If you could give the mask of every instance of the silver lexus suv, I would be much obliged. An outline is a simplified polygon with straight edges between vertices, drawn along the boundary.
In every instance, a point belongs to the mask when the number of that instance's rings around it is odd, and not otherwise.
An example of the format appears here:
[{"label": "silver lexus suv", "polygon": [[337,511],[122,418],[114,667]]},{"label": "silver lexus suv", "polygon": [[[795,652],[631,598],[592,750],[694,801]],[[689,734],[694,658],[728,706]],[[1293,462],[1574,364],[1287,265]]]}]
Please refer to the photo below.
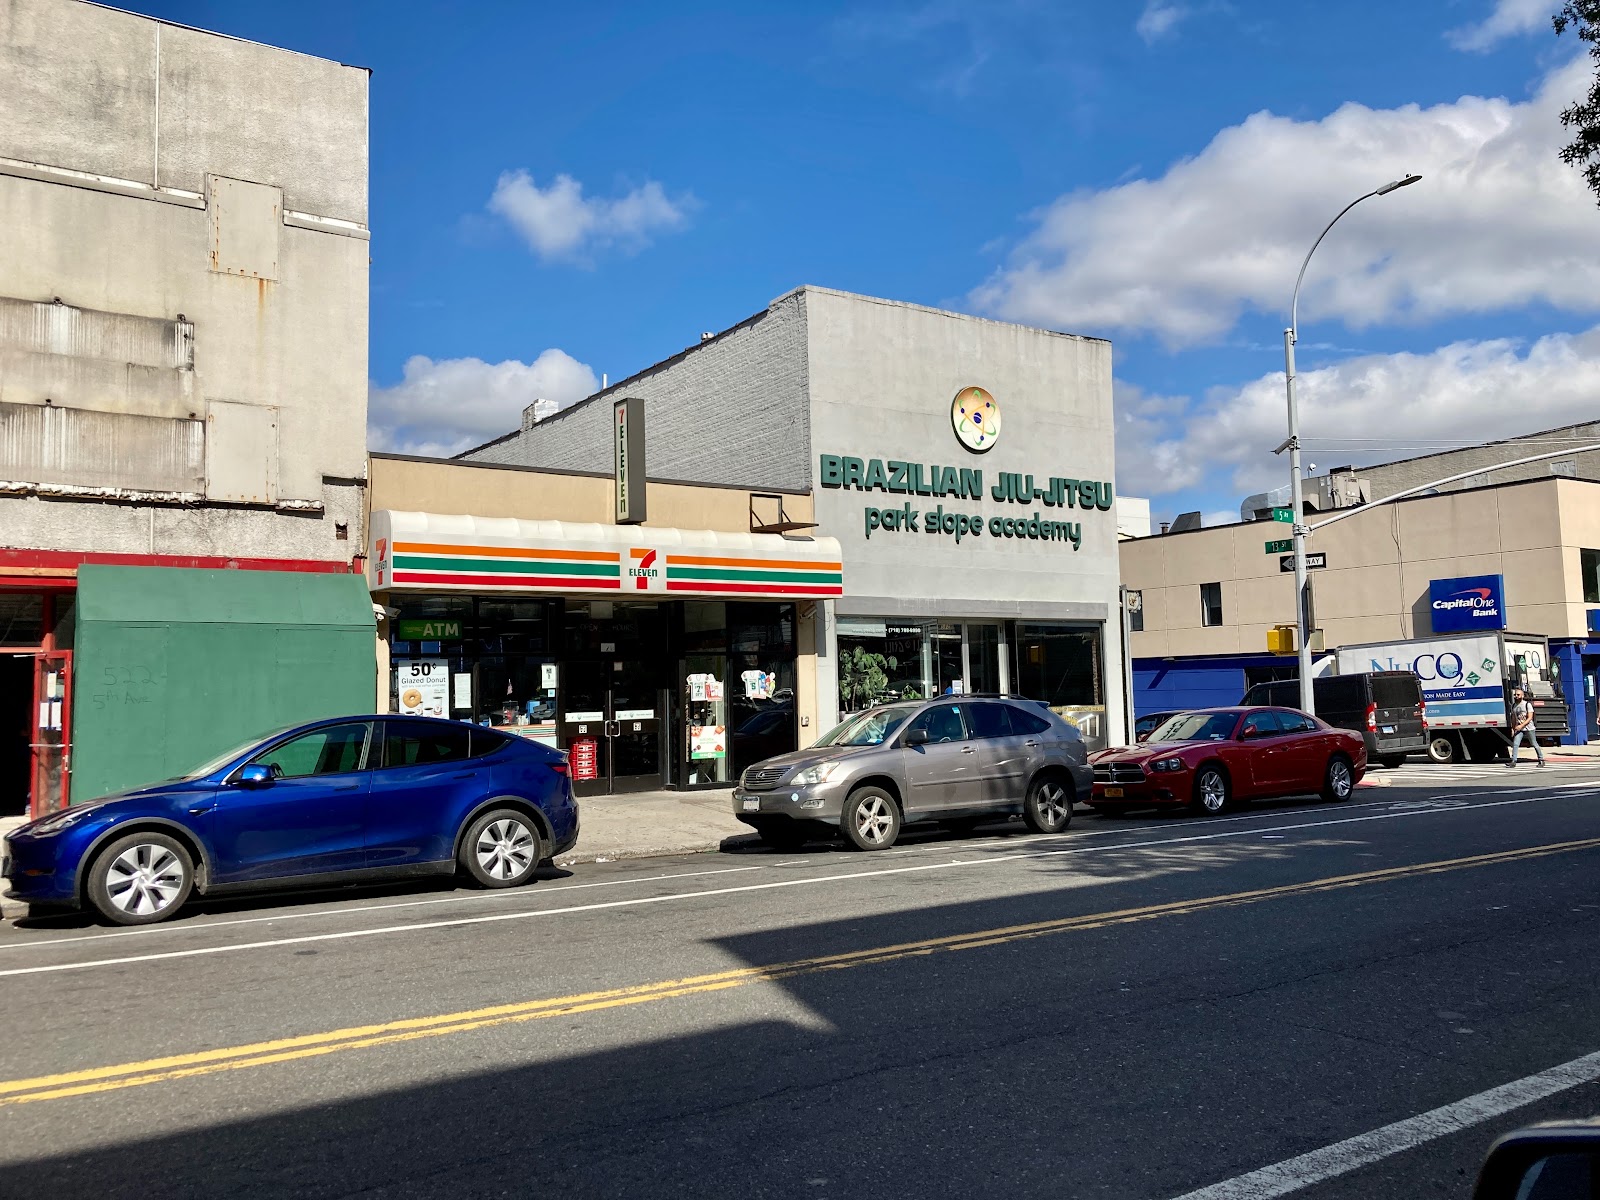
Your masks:
[{"label": "silver lexus suv", "polygon": [[733,813],[775,847],[790,848],[838,829],[860,850],[877,850],[893,845],[904,823],[935,821],[963,830],[990,816],[1021,813],[1029,827],[1041,834],[1067,829],[1075,801],[1089,799],[1093,774],[1078,730],[1036,702],[1006,697],[963,696],[877,706],[844,721],[810,748],[761,761],[745,771],[732,795]]}]

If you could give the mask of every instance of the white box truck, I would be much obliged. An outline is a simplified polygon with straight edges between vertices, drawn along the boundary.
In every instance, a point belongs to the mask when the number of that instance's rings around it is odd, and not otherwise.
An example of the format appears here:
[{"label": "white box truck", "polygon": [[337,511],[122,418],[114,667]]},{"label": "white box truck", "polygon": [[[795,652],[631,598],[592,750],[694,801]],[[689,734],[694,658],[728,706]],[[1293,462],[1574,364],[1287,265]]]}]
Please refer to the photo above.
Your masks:
[{"label": "white box truck", "polygon": [[1335,653],[1338,674],[1385,670],[1410,670],[1419,677],[1424,697],[1429,757],[1435,762],[1476,761],[1506,757],[1510,741],[1509,698],[1512,688],[1520,685],[1534,706],[1536,734],[1543,745],[1555,745],[1568,730],[1568,710],[1545,636],[1487,632],[1436,635],[1417,639],[1341,647]]}]

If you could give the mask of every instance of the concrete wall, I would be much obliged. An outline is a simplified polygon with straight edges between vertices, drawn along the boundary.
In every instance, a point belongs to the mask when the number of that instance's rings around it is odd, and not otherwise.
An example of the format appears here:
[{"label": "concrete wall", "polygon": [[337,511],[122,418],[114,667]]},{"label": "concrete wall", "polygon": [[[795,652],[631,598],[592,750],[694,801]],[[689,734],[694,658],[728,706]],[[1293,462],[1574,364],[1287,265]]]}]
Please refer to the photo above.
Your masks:
[{"label": "concrete wall", "polygon": [[[0,480],[12,484],[0,500],[0,541],[32,547],[120,551],[132,538],[185,554],[240,553],[234,541],[273,545],[277,556],[322,559],[349,557],[333,526],[356,513],[350,540],[361,546],[360,499],[328,494],[358,487],[365,474],[369,245],[366,239],[367,73],[362,70],[69,0],[0,0],[0,290]],[[98,502],[106,495],[126,503],[188,506],[139,519]],[[37,419],[19,406],[71,409],[74,415]],[[28,497],[41,491],[58,496],[45,507]],[[185,452],[164,457],[149,451],[170,446]]]},{"label": "concrete wall", "polygon": [[611,420],[614,399],[635,395],[646,400],[646,459],[651,476],[711,482],[737,488],[805,491],[811,484],[807,462],[808,430],[805,293],[797,290],[773,301],[766,311],[531,427],[462,456],[475,461],[607,472],[612,470]]},{"label": "concrete wall", "polygon": [[[911,305],[807,287],[811,395],[812,473],[818,475],[823,454],[982,470],[981,499],[894,494],[818,485],[814,491],[819,532],[841,541],[847,594],[835,606],[843,614],[1103,622],[1104,690],[1110,739],[1120,739],[1123,690],[1116,619],[1119,575],[1115,511],[995,501],[991,493],[1003,472],[1034,477],[1036,486],[1048,488],[1052,476],[1102,482],[1109,491],[1114,454],[1110,343]],[[975,454],[956,440],[950,408],[959,390],[975,385],[989,391],[1002,410],[1001,434],[991,450]],[[992,535],[990,521],[1035,517],[1080,527],[1081,543]],[[925,532],[928,513],[940,510],[982,519],[982,533],[963,537]],[[917,513],[917,530],[867,530],[865,510],[907,505]]]},{"label": "concrete wall", "polygon": [[[368,490],[372,509],[611,524],[614,512],[613,479],[609,476],[585,475],[448,460],[431,460],[372,455]],[[750,494],[746,490],[651,481],[648,486],[648,526],[750,533]],[[784,512],[799,521],[811,520],[812,503],[809,495],[784,495]]]},{"label": "concrete wall", "polygon": [[[1586,636],[1579,549],[1600,547],[1600,483],[1549,478],[1512,485],[1405,500],[1341,521],[1312,535],[1309,550],[1327,555],[1328,568],[1312,572],[1316,619],[1328,647],[1430,635],[1429,581],[1484,573],[1505,575],[1509,629],[1558,637]],[[1279,555],[1264,553],[1264,541],[1287,533],[1286,524],[1253,522],[1127,541],[1120,546],[1124,584],[1143,593],[1144,630],[1131,635],[1134,659],[1261,653],[1272,625],[1294,623],[1292,576],[1279,570]],[[1201,625],[1200,584],[1222,583],[1224,624],[1208,628]]]}]

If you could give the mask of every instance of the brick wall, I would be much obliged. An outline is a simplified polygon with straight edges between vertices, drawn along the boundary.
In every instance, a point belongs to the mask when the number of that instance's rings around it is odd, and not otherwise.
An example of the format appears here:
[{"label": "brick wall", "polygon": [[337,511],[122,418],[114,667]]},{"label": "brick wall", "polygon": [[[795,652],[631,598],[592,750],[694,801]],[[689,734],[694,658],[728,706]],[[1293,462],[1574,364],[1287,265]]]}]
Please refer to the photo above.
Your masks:
[{"label": "brick wall", "polygon": [[810,443],[805,292],[799,289],[775,300],[766,311],[523,431],[462,455],[474,461],[604,472],[613,469],[610,428],[613,401],[626,395],[645,398],[647,471],[652,478],[724,484],[735,488],[809,490]]}]

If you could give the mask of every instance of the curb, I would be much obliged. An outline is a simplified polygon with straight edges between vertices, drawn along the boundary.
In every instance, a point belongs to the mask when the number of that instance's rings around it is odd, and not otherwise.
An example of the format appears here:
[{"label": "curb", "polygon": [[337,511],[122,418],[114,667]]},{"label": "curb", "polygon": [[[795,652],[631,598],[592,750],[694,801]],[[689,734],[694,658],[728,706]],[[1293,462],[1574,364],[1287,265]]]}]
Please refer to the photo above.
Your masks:
[{"label": "curb", "polygon": [[0,920],[18,920],[25,919],[29,914],[29,907],[26,902],[4,898],[0,898]]},{"label": "curb", "polygon": [[730,835],[714,841],[654,847],[625,847],[612,850],[577,851],[561,855],[553,860],[557,868],[584,864],[712,852],[727,849],[740,849],[758,844],[760,839],[756,834],[744,835]]}]

